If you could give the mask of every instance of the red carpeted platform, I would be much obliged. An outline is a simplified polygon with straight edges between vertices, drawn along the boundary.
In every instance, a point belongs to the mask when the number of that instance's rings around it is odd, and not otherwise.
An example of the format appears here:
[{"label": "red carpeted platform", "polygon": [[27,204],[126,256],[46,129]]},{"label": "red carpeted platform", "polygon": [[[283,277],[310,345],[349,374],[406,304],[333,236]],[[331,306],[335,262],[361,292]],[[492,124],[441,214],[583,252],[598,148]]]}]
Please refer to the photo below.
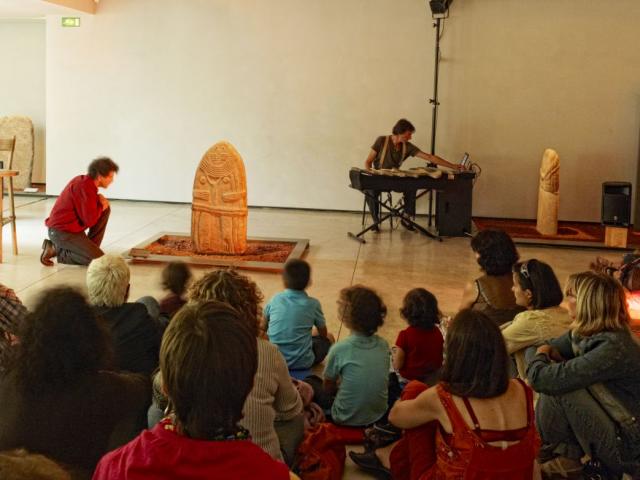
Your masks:
[{"label": "red carpeted platform", "polygon": [[632,250],[640,247],[640,232],[635,232],[630,228],[628,232],[628,245],[626,249],[604,247],[605,227],[598,223],[559,221],[558,234],[553,236],[543,235],[536,230],[536,220],[520,220],[476,217],[472,220],[478,230],[495,229],[501,229],[508,233],[516,243],[524,243],[540,245],[586,248],[611,248],[617,250]]}]

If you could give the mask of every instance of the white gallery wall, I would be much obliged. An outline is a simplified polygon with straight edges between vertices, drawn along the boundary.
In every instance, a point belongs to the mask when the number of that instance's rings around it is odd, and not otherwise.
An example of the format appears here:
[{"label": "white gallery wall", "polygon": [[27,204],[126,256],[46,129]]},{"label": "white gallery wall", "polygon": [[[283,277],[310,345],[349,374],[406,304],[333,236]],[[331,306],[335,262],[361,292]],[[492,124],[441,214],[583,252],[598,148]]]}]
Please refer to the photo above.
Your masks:
[{"label": "white gallery wall", "polygon": [[0,116],[12,116],[17,115],[30,117],[34,125],[34,161],[32,173],[32,182],[40,183],[45,181],[45,25],[44,19],[28,19],[24,18],[16,19],[0,18],[0,106]]},{"label": "white gallery wall", "polygon": [[[425,0],[102,0],[95,16],[81,14],[81,28],[61,28],[60,16],[47,16],[46,62],[47,108],[47,193],[55,194],[96,155],[109,155],[121,165],[120,175],[107,194],[113,198],[190,202],[194,171],[204,151],[221,138],[233,143],[246,161],[249,205],[359,210],[362,195],[348,188],[348,168],[362,165],[375,136],[388,132],[399,117],[408,117],[417,127],[414,143],[429,151],[435,34]],[[536,210],[537,172],[544,148],[557,148],[561,159],[561,219],[598,220],[602,180],[635,180],[640,122],[640,1],[618,0],[615,5],[583,0],[558,1],[458,0],[453,5],[443,33],[437,154],[455,161],[467,150],[484,170],[474,190],[474,216],[533,218]]]}]

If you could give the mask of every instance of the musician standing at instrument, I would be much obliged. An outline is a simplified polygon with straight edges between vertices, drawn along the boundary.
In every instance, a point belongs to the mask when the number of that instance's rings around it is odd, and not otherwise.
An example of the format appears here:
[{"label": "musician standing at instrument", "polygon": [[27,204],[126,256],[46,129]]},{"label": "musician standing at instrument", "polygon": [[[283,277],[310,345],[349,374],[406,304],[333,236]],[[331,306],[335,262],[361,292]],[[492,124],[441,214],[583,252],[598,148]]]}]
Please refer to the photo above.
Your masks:
[{"label": "musician standing at instrument", "polygon": [[[463,170],[462,166],[453,164],[437,156],[425,153],[409,141],[415,131],[413,124],[405,119],[400,119],[393,128],[392,135],[377,137],[365,162],[366,169],[399,169],[406,158],[414,156],[436,164],[456,170]],[[415,218],[416,190],[403,191],[405,213]],[[377,195],[375,191],[367,190],[366,201],[375,224],[379,222],[379,206],[373,197]],[[401,224],[409,230],[414,230],[414,226],[402,219]],[[375,226],[371,231],[378,232],[379,228]]]}]

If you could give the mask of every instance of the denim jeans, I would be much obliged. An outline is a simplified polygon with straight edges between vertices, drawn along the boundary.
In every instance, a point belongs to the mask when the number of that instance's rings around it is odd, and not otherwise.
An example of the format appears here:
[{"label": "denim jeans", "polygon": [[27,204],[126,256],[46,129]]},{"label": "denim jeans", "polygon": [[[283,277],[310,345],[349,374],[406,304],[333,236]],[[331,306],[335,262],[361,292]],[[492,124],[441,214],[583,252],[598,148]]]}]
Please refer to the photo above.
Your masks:
[{"label": "denim jeans", "polygon": [[581,389],[569,393],[553,396],[541,394],[536,407],[536,425],[543,443],[540,453],[541,461],[549,460],[557,455],[573,459],[579,459],[586,454],[600,461],[612,472],[619,475],[623,473],[620,445],[615,425],[608,415],[586,389]]}]

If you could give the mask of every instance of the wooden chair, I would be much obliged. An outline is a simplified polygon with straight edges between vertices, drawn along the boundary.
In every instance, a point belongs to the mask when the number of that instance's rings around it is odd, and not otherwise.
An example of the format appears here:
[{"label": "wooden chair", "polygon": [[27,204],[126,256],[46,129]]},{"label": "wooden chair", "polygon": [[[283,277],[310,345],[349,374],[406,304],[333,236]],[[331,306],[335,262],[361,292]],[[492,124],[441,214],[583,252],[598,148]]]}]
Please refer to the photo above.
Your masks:
[{"label": "wooden chair", "polygon": [[[17,243],[16,224],[13,184],[13,177],[19,175],[18,171],[12,169],[13,163],[13,157],[15,149],[15,136],[9,139],[0,139],[0,152],[7,152],[8,158],[5,162],[0,170],[0,262],[2,262],[2,234],[3,226],[8,223],[12,223],[12,243],[14,256],[18,254]],[[10,215],[5,218],[3,210],[4,190],[4,179],[8,178],[8,194],[10,206]]]}]

